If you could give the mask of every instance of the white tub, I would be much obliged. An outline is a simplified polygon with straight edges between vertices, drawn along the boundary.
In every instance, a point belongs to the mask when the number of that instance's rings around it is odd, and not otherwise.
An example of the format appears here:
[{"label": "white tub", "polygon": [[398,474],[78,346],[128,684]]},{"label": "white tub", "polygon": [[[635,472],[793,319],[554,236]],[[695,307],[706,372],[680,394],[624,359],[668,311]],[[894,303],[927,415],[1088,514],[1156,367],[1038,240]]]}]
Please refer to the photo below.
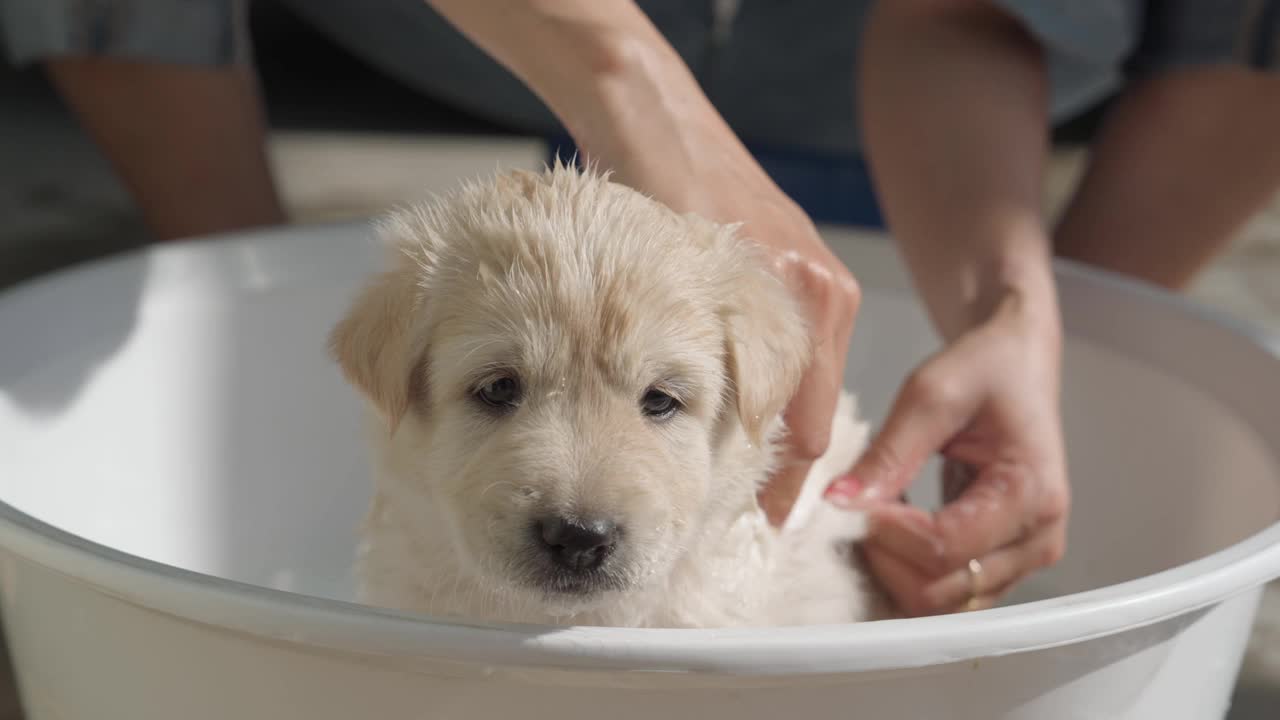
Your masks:
[{"label": "white tub", "polygon": [[[455,718],[953,718],[1146,718],[1204,720],[1224,714],[1263,582],[1280,574],[1280,360],[1260,343],[1177,301],[1110,279],[1065,268],[1061,276],[1069,333],[1065,404],[1076,503],[1068,558],[1025,589],[1032,601],[978,614],[836,627],[740,631],[670,631],[466,627],[382,612],[350,604],[347,568],[367,486],[356,399],[323,354],[323,336],[377,257],[361,226],[328,226],[164,248],[54,276],[0,296],[0,558],[3,616],[31,720]],[[832,233],[831,240],[864,282],[867,294],[847,376],[877,417],[903,376],[933,342],[888,244]]]}]

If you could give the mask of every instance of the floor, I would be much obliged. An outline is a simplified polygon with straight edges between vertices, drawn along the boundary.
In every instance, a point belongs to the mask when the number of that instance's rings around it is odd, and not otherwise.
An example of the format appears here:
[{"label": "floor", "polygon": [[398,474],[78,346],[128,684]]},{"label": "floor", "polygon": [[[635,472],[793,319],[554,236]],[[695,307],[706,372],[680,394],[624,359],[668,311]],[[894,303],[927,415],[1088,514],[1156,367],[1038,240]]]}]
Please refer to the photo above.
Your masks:
[{"label": "floor", "polygon": [[[334,85],[317,82],[324,69],[292,52],[261,56],[273,125],[271,155],[290,213],[299,222],[363,216],[395,203],[450,186],[455,178],[504,166],[535,166],[543,160],[543,148],[537,141],[506,135],[498,128],[418,99],[393,84],[373,78],[346,60],[338,60],[327,77],[345,78],[356,102],[325,102]],[[0,218],[0,288],[36,274],[145,243],[147,238],[124,192],[103,162],[35,72],[0,73]],[[1205,275],[1191,293],[1196,299],[1280,335],[1280,198]],[[1241,720],[1272,718],[1280,702],[1280,591],[1268,593],[1230,718]],[[1076,149],[1057,152],[1050,172],[1046,202],[1056,208],[1078,173],[1084,154]],[[0,665],[0,720],[20,718],[4,665]],[[318,41],[304,36],[292,40],[303,45]]]}]

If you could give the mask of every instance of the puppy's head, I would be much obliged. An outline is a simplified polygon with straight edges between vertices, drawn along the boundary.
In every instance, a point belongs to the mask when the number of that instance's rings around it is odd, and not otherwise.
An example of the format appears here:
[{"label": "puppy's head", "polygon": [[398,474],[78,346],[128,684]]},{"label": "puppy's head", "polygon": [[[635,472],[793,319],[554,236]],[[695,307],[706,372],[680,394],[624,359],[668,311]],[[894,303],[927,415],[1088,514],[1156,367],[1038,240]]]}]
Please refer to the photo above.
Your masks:
[{"label": "puppy's head", "polygon": [[605,178],[559,166],[541,175],[517,173],[467,187],[440,202],[392,214],[380,228],[397,252],[393,267],[369,286],[333,332],[330,346],[348,378],[381,414],[392,437],[389,447],[411,469],[394,481],[411,484],[397,515],[444,528],[464,569],[491,589],[554,611],[573,612],[601,603],[606,595],[649,586],[665,577],[698,530],[753,498],[765,461],[761,441],[795,388],[807,358],[807,336],[789,294],[768,271],[754,246],[734,237],[733,230],[674,212]]}]

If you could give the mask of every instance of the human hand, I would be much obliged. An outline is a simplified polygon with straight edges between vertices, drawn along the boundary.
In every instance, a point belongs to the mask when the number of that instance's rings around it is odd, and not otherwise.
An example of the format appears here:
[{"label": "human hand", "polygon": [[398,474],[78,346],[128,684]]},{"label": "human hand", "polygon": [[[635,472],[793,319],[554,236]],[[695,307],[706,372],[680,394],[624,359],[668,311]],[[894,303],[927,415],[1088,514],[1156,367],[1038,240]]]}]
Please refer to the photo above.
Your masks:
[{"label": "human hand", "polygon": [[775,268],[799,302],[808,322],[811,352],[810,361],[783,415],[788,431],[780,468],[761,490],[760,503],[771,523],[779,526],[784,522],[801,491],[813,463],[827,451],[836,404],[842,388],[847,355],[861,298],[859,286],[847,267],[831,253],[806,218],[804,223],[796,221],[791,225],[795,232],[757,235],[774,254]]},{"label": "human hand", "polygon": [[709,177],[698,185],[711,191],[667,199],[671,205],[720,221],[743,223],[743,232],[764,248],[776,274],[789,287],[805,318],[810,338],[810,362],[782,416],[788,429],[777,470],[763,488],[758,499],[770,522],[780,527],[794,505],[813,463],[827,451],[838,396],[842,388],[846,358],[861,297],[859,286],[848,268],[830,251],[805,213],[782,193],[744,151],[736,166],[717,162],[716,174],[729,172],[733,178]]},{"label": "human hand", "polygon": [[[885,426],[849,475],[834,482],[827,496],[836,505],[867,509],[872,525],[864,550],[868,566],[903,614],[915,616],[989,607],[1027,574],[1058,562],[1065,550],[1069,493],[1059,411],[1060,337],[1056,316],[1037,315],[1020,296],[1011,295],[998,302],[990,318],[961,335],[916,370],[902,388]],[[933,514],[896,501],[932,454],[940,451],[944,458],[944,506]]]},{"label": "human hand", "polygon": [[813,463],[826,452],[855,321],[861,299],[860,289],[850,270],[831,252],[806,214],[774,184],[725,127],[701,146],[705,152],[714,152],[716,142],[724,144],[715,162],[701,172],[677,176],[667,172],[645,173],[643,165],[627,164],[625,155],[611,159],[621,181],[642,190],[676,210],[695,213],[714,221],[742,223],[743,233],[763,247],[775,273],[792,292],[805,318],[810,338],[810,362],[782,416],[788,429],[777,470],[762,489],[758,501],[772,525],[781,526],[797,499]]}]

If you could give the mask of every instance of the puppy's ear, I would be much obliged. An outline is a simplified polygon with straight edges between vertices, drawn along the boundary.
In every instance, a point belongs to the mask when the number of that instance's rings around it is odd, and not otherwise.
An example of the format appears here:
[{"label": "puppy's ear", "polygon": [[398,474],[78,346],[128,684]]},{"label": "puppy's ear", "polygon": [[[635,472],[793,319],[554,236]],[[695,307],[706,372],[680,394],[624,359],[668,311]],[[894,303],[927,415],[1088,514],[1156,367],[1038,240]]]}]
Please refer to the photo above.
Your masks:
[{"label": "puppy's ear", "polygon": [[724,314],[727,331],[727,359],[729,376],[733,386],[733,396],[742,425],[753,442],[760,443],[767,429],[793,396],[811,357],[810,339],[806,326],[795,301],[783,283],[760,266],[746,263],[741,272],[734,273],[732,284],[727,290]]},{"label": "puppy's ear", "polygon": [[412,329],[417,303],[417,290],[414,275],[408,267],[402,265],[381,275],[364,288],[347,314],[334,328],[329,337],[329,352],[340,366],[346,379],[364,393],[383,415],[392,433],[409,407],[412,366]]}]

